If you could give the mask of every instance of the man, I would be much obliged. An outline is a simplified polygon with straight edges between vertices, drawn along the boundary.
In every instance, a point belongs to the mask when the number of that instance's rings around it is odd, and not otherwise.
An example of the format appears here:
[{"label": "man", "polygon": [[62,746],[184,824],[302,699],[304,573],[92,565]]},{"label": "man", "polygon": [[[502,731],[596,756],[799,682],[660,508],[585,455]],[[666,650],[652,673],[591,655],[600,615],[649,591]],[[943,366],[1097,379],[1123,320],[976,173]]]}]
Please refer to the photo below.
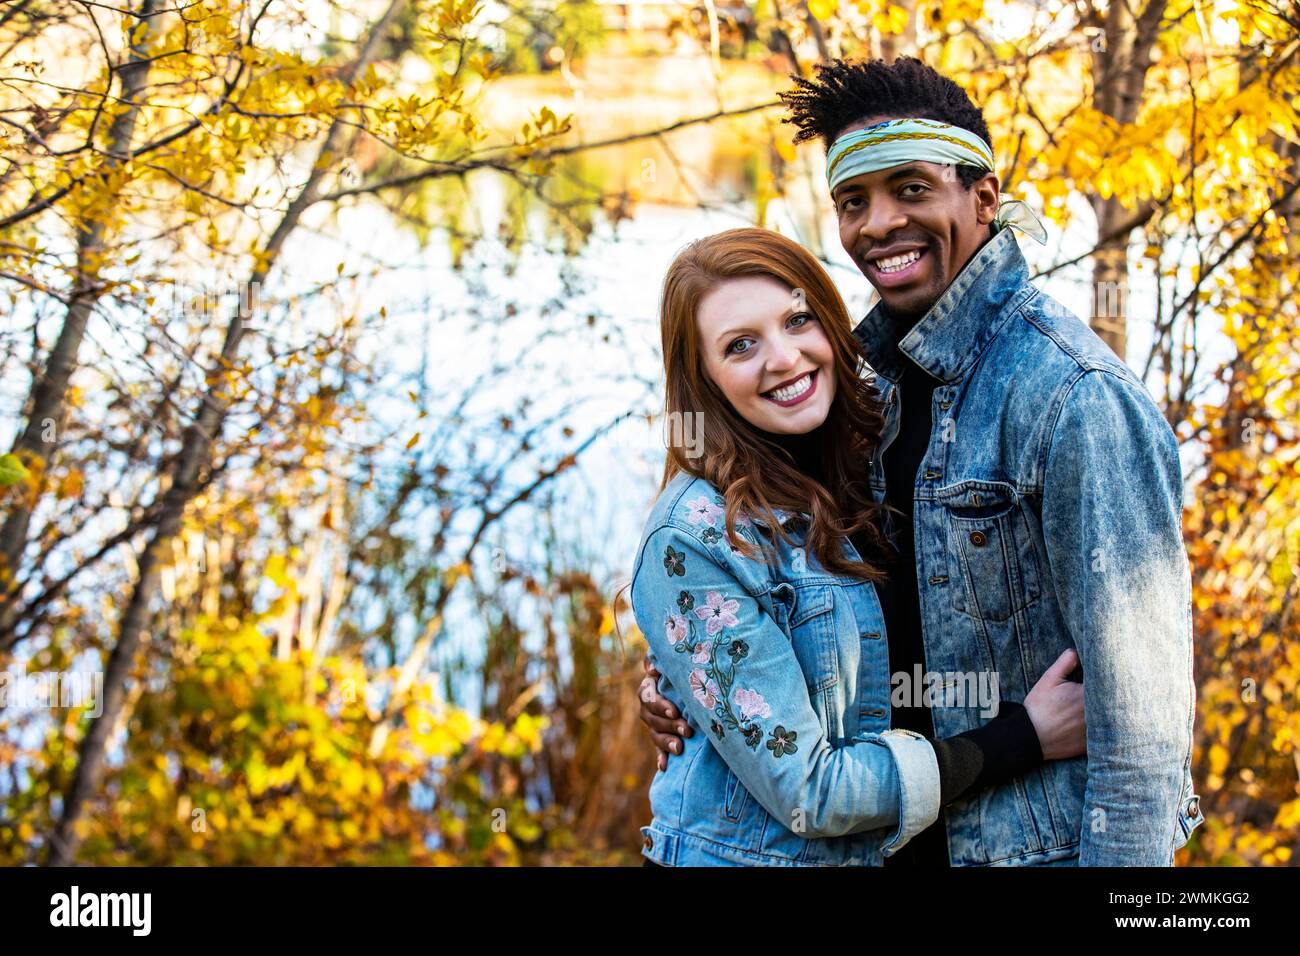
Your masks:
[{"label": "man", "polygon": [[[1021,202],[1002,201],[986,124],[961,87],[913,58],[893,62],[830,63],[783,95],[800,141],[819,137],[828,148],[828,177],[842,244],[881,299],[854,331],[875,373],[888,412],[881,447],[872,462],[873,491],[904,515],[890,530],[899,558],[881,591],[895,685],[922,671],[995,676],[1000,697],[1018,702],[1065,649],[1076,648],[1083,677],[1088,756],[1053,762],[957,801],[887,865],[1167,865],[1202,819],[1190,772],[1194,704],[1189,573],[1181,532],[1182,480],[1176,440],[1143,385],[1079,318],[1033,286],[1010,225],[1045,240],[1041,224]],[[978,707],[921,704],[895,693],[890,722],[943,741],[981,725]],[[640,712],[664,758],[686,725],[657,692],[649,663]]]}]

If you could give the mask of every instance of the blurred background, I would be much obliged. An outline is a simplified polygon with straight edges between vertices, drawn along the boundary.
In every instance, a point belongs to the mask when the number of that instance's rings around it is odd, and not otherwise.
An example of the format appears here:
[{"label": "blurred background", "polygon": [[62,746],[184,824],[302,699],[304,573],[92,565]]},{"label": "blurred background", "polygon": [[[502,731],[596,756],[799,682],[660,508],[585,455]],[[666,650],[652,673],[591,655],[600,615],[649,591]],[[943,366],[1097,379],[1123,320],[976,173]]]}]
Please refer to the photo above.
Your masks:
[{"label": "blurred background", "polygon": [[794,237],[823,259],[857,318],[871,305],[870,288],[839,247],[817,144],[794,147],[775,94],[825,58],[916,55],[961,83],[986,112],[1004,188],[1044,214],[1050,243],[1022,243],[1038,284],[1089,322],[1147,382],[1184,446],[1187,545],[1194,570],[1198,703],[1193,771],[1207,821],[1177,858],[1181,865],[1292,865],[1300,836],[1300,620],[1300,407],[1297,279],[1300,272],[1300,7],[1292,0],[987,0],[762,0],[706,3],[429,0],[4,0],[0,23],[0,862],[155,864],[636,865],[655,753],[635,715],[643,649],[624,591],[664,459],[656,297],[665,266],[686,241],[733,226],[760,224]]}]

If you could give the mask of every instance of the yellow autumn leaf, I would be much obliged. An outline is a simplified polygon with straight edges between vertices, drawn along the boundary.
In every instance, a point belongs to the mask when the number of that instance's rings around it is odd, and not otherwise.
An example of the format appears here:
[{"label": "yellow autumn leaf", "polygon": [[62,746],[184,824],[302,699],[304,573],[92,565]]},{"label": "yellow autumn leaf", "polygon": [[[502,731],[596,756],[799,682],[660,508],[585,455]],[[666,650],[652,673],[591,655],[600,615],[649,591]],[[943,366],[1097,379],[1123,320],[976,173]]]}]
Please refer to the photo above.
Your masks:
[{"label": "yellow autumn leaf", "polygon": [[291,583],[287,573],[287,565],[285,556],[281,554],[272,554],[268,559],[264,571],[265,576],[279,587],[288,587]]},{"label": "yellow autumn leaf", "polygon": [[455,586],[460,578],[469,575],[472,569],[467,562],[462,561],[451,567],[444,573],[445,587],[449,589]]},{"label": "yellow autumn leaf", "polygon": [[1211,772],[1217,776],[1224,774],[1229,762],[1229,754],[1225,747],[1217,743],[1212,745],[1209,752],[1209,756]]},{"label": "yellow autumn leaf", "polygon": [[26,480],[32,474],[23,464],[17,455],[8,453],[0,456],[0,487],[19,483]]},{"label": "yellow autumn leaf", "polygon": [[340,775],[340,783],[345,793],[354,796],[360,793],[365,783],[365,774],[361,767],[354,761],[350,761],[344,767]]},{"label": "yellow autumn leaf", "polygon": [[907,8],[893,4],[887,4],[884,10],[876,15],[873,19],[873,23],[879,31],[883,33],[897,35],[903,33],[907,26],[909,15]]}]

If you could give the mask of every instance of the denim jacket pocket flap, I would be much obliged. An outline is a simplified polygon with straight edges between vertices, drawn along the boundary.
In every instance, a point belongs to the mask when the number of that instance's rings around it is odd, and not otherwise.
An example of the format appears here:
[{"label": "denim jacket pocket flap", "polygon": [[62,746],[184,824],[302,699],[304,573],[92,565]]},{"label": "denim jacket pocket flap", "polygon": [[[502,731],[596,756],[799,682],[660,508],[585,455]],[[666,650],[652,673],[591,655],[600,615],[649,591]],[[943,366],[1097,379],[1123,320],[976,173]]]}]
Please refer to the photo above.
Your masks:
[{"label": "denim jacket pocket flap", "polygon": [[997,517],[1009,511],[1017,502],[1018,494],[1012,485],[998,481],[969,480],[937,490],[934,498],[956,518],[977,519]]},{"label": "denim jacket pocket flap", "polygon": [[[1012,485],[1001,481],[968,480],[936,491],[935,497],[946,515],[949,560],[954,582],[950,593],[954,610],[980,620],[997,623],[1007,622],[1013,615],[1037,601],[1041,592],[1036,551],[1022,511],[1022,498]],[[994,658],[995,668],[1011,662]]]},{"label": "denim jacket pocket flap", "polygon": [[796,593],[796,603],[790,619],[790,624],[792,628],[799,626],[811,618],[829,611],[833,605],[833,597],[829,588],[819,587],[799,589]]}]

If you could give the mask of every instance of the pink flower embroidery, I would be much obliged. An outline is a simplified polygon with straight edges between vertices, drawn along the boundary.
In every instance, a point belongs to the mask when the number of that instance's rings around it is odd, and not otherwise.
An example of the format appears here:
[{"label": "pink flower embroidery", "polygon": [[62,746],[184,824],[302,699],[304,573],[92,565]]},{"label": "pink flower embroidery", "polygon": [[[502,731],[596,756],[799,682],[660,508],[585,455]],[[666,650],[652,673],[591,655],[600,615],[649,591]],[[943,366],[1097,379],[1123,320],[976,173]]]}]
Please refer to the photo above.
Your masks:
[{"label": "pink flower embroidery", "polygon": [[731,627],[738,624],[736,613],[739,608],[739,602],[734,599],[726,599],[717,591],[709,591],[707,597],[706,606],[694,608],[697,617],[706,622],[706,632],[710,635],[715,635],[725,627]]},{"label": "pink flower embroidery", "polygon": [[769,706],[762,696],[757,691],[738,687],[734,694],[734,700],[741,712],[742,719],[749,719],[755,717],[771,718],[771,711]]},{"label": "pink flower embroidery", "polygon": [[689,682],[693,695],[702,705],[711,710],[716,706],[719,690],[714,680],[708,678],[707,674],[702,670],[697,669],[692,671],[689,677]]},{"label": "pink flower embroidery", "polygon": [[687,621],[682,615],[676,614],[670,614],[666,626],[666,636],[668,641],[671,646],[675,646],[683,640],[684,640],[687,634]]},{"label": "pink flower embroidery", "polygon": [[703,523],[709,527],[715,527],[715,521],[724,516],[724,509],[711,501],[706,496],[702,495],[687,503],[689,524],[695,525]]},{"label": "pink flower embroidery", "polygon": [[712,658],[713,641],[701,641],[696,646],[692,659],[694,663],[706,664],[710,662]]}]

